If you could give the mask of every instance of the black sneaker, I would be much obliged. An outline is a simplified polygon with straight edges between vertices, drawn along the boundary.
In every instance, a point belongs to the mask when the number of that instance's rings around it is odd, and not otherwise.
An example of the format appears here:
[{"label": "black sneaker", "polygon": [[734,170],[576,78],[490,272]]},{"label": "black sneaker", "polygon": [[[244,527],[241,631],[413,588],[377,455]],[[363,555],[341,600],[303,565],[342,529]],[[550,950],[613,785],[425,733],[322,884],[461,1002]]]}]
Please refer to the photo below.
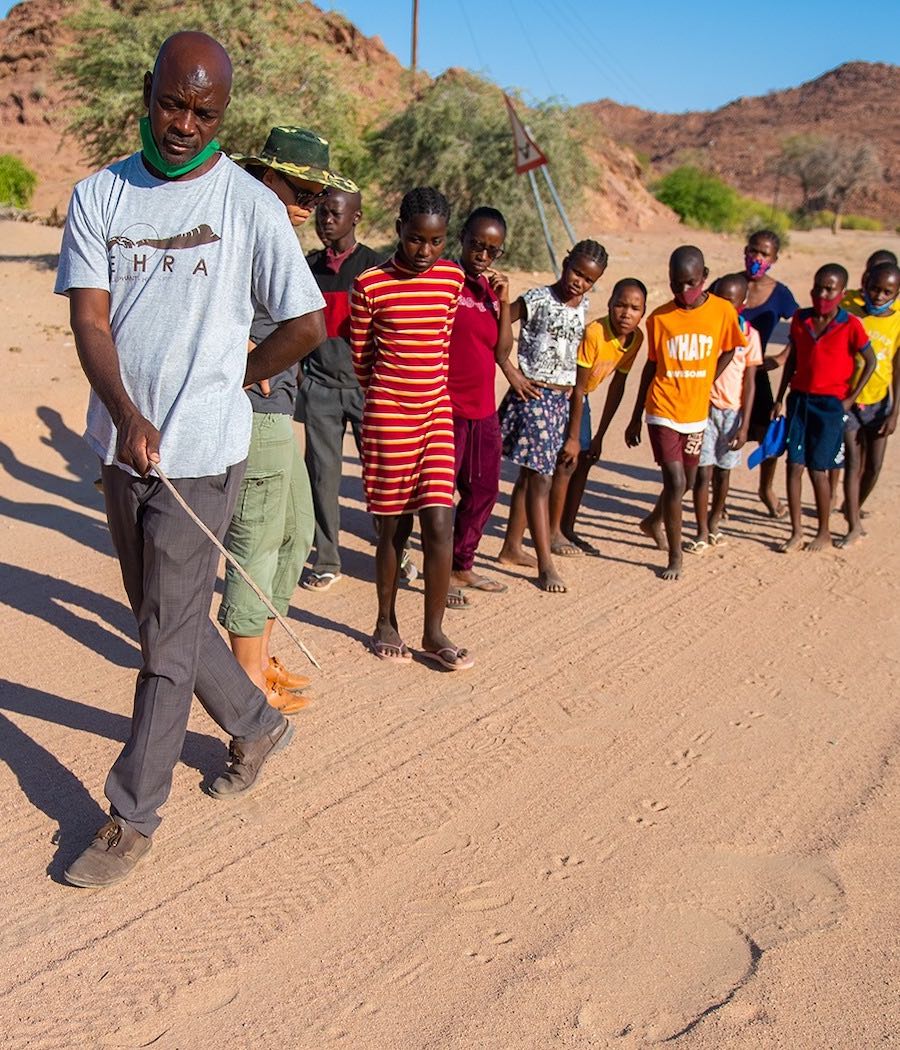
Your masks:
[{"label": "black sneaker", "polygon": [[230,798],[245,792],[254,786],[265,762],[271,755],[287,746],[293,736],[294,726],[284,717],[281,724],[270,733],[252,740],[233,738],[229,746],[229,764],[225,772],[212,783],[208,790],[213,797],[221,799]]},{"label": "black sneaker", "polygon": [[65,880],[72,885],[81,888],[104,887],[114,884],[126,878],[149,851],[153,842],[123,821],[112,818],[101,827],[88,847],[64,873]]}]

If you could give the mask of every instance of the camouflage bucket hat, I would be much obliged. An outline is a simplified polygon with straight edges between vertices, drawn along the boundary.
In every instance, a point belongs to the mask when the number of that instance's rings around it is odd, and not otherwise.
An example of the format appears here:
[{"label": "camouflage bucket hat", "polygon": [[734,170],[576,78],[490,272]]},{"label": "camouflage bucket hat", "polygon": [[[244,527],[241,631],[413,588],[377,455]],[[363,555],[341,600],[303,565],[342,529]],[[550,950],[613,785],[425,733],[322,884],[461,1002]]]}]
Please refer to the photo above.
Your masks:
[{"label": "camouflage bucket hat", "polygon": [[334,172],[329,170],[329,144],[325,139],[309,130],[296,127],[279,126],[271,129],[264,147],[258,156],[235,154],[230,158],[243,167],[250,165],[260,165],[271,168],[286,175],[348,192],[358,192],[358,187],[354,182]]}]

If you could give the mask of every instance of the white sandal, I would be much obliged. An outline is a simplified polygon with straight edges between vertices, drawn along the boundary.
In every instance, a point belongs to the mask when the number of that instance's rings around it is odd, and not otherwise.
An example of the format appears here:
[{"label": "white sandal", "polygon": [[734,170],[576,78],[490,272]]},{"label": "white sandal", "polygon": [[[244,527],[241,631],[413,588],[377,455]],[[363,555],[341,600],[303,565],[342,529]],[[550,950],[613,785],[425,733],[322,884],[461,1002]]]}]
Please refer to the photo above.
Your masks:
[{"label": "white sandal", "polygon": [[340,573],[326,572],[322,573],[310,572],[308,576],[304,579],[301,585],[306,589],[313,591],[326,591],[343,578]]}]

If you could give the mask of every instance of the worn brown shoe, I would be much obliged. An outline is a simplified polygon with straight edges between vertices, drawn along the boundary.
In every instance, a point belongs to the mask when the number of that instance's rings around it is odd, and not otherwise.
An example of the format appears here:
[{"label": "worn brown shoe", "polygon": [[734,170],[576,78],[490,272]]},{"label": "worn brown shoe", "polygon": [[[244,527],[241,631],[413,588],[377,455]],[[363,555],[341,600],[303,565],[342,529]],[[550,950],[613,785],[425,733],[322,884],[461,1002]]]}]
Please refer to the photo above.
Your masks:
[{"label": "worn brown shoe", "polygon": [[276,685],[270,685],[266,694],[268,704],[285,715],[293,715],[307,707],[311,702],[309,697],[304,696],[289,692],[283,687]]},{"label": "worn brown shoe", "polygon": [[271,657],[264,675],[268,684],[279,686],[290,691],[303,689],[311,684],[311,678],[290,672],[276,657]]},{"label": "worn brown shoe", "polygon": [[124,821],[111,818],[96,834],[92,842],[64,873],[65,880],[74,886],[85,888],[109,886],[126,878],[151,849],[152,840],[137,831]]},{"label": "worn brown shoe", "polygon": [[294,726],[284,717],[281,725],[270,733],[252,740],[233,738],[229,746],[229,764],[225,772],[210,785],[209,792],[213,797],[222,799],[230,798],[247,791],[253,787],[265,762],[271,755],[287,746],[293,736]]}]

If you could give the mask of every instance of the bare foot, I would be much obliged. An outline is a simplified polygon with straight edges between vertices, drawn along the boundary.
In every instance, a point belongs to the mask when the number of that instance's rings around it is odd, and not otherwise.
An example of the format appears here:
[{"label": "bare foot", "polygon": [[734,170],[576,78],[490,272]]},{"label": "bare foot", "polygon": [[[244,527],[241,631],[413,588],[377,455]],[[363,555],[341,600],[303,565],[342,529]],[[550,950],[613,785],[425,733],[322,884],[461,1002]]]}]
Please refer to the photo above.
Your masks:
[{"label": "bare foot", "polygon": [[600,557],[600,551],[596,546],[579,536],[574,530],[564,531],[565,538],[586,555],[596,557]]},{"label": "bare foot", "polygon": [[792,533],[788,540],[781,544],[778,549],[780,553],[787,553],[801,548],[803,541],[802,533]]},{"label": "bare foot", "polygon": [[543,571],[538,574],[538,584],[543,591],[550,593],[567,593],[567,588],[559,574],[553,569]]},{"label": "bare foot", "polygon": [[581,549],[561,533],[554,534],[551,538],[551,551],[554,556],[573,557],[580,557],[583,553]]},{"label": "bare foot", "polygon": [[653,540],[659,550],[664,551],[668,551],[668,544],[663,524],[661,520],[653,521],[652,516],[642,520],[639,524],[640,530],[649,538]]},{"label": "bare foot", "polygon": [[423,634],[422,643],[423,649],[435,652],[445,649],[453,649],[457,648],[441,630],[433,635]]},{"label": "bare foot", "polygon": [[389,623],[382,624],[376,623],[372,636],[373,642],[380,643],[384,643],[389,646],[396,647],[402,647],[403,643],[396,626]]},{"label": "bare foot", "polygon": [[503,593],[508,589],[506,584],[480,575],[471,570],[461,570],[451,572],[451,589],[462,590],[469,589],[491,593]]},{"label": "bare foot", "polygon": [[829,531],[820,531],[804,547],[805,551],[814,553],[822,550],[832,545],[832,539]]},{"label": "bare foot", "polygon": [[527,568],[537,568],[537,558],[527,553],[520,547],[514,548],[504,545],[499,554],[497,559],[499,564],[517,566]]},{"label": "bare foot", "polygon": [[666,581],[671,581],[680,579],[682,571],[682,559],[680,554],[677,556],[671,556],[668,564],[664,570],[660,573],[660,578]]},{"label": "bare foot", "polygon": [[841,549],[845,549],[856,544],[866,536],[864,529],[860,525],[849,530],[845,536],[834,541],[834,546]]},{"label": "bare foot", "polygon": [[778,498],[773,491],[765,493],[760,493],[760,498],[766,507],[770,517],[774,519],[783,519],[788,512],[788,509]]}]

